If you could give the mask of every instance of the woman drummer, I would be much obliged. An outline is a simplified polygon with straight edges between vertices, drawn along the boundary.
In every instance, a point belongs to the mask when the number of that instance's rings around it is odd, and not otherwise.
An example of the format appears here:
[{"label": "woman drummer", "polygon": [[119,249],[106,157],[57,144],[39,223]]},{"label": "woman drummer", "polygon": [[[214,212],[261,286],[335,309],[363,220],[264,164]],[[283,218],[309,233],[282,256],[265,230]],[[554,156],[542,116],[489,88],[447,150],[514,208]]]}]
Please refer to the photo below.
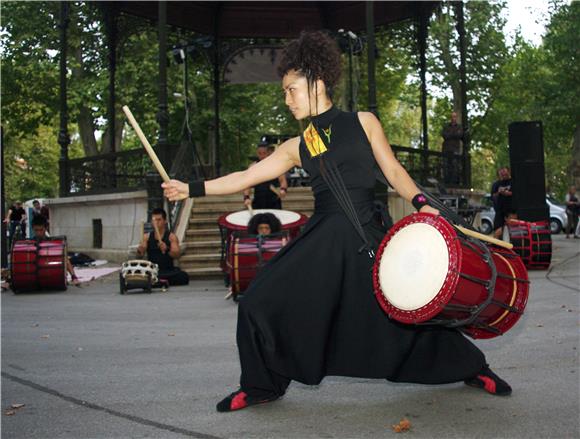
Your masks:
[{"label": "woman drummer", "polygon": [[286,141],[270,156],[247,170],[204,182],[198,181],[188,184],[174,180],[163,184],[165,196],[171,201],[206,195],[233,194],[282,174],[295,166],[304,167],[310,175],[315,201],[315,210],[301,235],[283,248],[257,276],[240,302],[238,311],[237,342],[241,365],[240,388],[217,404],[217,411],[226,412],[276,400],[282,396],[292,380],[314,385],[329,375],[387,379],[396,382],[439,384],[463,381],[469,385],[482,388],[495,395],[509,395],[511,387],[490,370],[482,352],[458,330],[440,327],[403,325],[388,319],[375,300],[371,276],[374,253],[384,235],[384,230],[373,219],[373,190],[375,183],[373,167],[376,162],[393,187],[420,212],[437,213],[427,202],[405,170],[395,158],[379,121],[371,112],[346,113],[333,106],[332,97],[341,73],[341,55],[335,42],[323,32],[304,32],[286,46],[279,68],[286,105],[297,120],[310,120],[310,124],[302,135]]}]

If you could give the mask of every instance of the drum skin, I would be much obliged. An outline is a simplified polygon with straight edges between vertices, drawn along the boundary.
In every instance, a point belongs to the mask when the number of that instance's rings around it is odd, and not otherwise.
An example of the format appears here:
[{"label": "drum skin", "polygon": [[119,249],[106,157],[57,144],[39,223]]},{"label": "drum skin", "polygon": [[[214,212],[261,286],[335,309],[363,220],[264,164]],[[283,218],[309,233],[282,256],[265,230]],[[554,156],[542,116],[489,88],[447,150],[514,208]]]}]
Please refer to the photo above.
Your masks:
[{"label": "drum skin", "polygon": [[[396,223],[380,244],[373,270],[373,280],[375,295],[381,307],[389,317],[400,322],[410,324],[443,324],[452,327],[455,322],[467,320],[474,316],[471,322],[459,328],[474,338],[492,338],[506,332],[518,321],[526,305],[529,292],[529,283],[526,269],[520,257],[513,251],[498,246],[487,246],[491,254],[490,262],[485,250],[481,248],[482,242],[477,245],[456,231],[444,218],[430,214],[418,213],[409,216]],[[448,254],[448,266],[442,287],[428,303],[415,309],[402,309],[392,304],[386,297],[387,285],[381,285],[380,268],[385,250],[394,236],[409,226],[417,223],[429,225],[437,230],[446,242]],[[485,284],[492,281],[492,263],[497,271],[497,277],[494,285],[490,285],[492,292],[491,297]],[[402,291],[401,294],[412,294],[412,291]],[[417,245],[411,241],[408,245]]]},{"label": "drum skin", "polygon": [[67,255],[65,238],[46,238],[41,241],[29,240],[15,241],[11,256],[11,269],[12,289],[16,292],[39,290],[67,290],[66,275],[66,259]]}]

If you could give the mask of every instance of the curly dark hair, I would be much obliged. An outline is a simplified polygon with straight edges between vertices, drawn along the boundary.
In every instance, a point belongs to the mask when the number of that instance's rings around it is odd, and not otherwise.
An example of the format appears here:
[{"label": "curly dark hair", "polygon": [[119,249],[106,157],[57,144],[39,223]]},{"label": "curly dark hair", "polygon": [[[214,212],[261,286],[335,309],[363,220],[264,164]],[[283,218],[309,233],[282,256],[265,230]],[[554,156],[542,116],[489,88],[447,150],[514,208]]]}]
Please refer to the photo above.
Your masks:
[{"label": "curly dark hair", "polygon": [[270,227],[272,233],[276,233],[281,231],[282,226],[280,221],[274,214],[266,212],[267,213],[260,213],[253,216],[250,220],[248,224],[248,233],[254,235],[258,235],[258,226],[261,224],[268,224]]},{"label": "curly dark hair", "polygon": [[292,69],[305,76],[311,85],[318,79],[322,80],[326,86],[327,96],[332,97],[333,92],[340,79],[342,68],[341,54],[338,46],[335,40],[327,33],[323,31],[302,31],[299,38],[288,43],[285,47],[278,68],[278,74],[282,77]]}]

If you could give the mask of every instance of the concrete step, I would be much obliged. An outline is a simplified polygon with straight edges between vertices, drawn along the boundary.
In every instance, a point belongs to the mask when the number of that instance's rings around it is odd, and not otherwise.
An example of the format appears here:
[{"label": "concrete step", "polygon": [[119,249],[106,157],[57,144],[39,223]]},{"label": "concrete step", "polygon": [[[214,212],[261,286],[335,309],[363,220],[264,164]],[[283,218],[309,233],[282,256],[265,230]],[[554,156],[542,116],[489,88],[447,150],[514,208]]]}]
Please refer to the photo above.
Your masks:
[{"label": "concrete step", "polygon": [[207,267],[197,268],[185,266],[179,267],[189,275],[190,279],[224,279],[224,274],[221,269],[222,268],[216,267]]},{"label": "concrete step", "polygon": [[199,240],[204,241],[210,240],[221,239],[220,232],[216,221],[215,227],[194,229],[189,229],[186,231],[185,240],[188,241],[195,240],[195,241]]},{"label": "concrete step", "polygon": [[[200,218],[213,215],[214,217],[218,217],[227,212],[233,212],[247,209],[243,203],[227,204],[221,203],[218,205],[197,206],[192,208],[191,216],[194,218]],[[304,210],[308,210],[312,211],[314,207],[314,203],[313,200],[296,201],[289,202],[283,201],[283,209],[300,212]]]},{"label": "concrete step", "polygon": [[186,246],[186,250],[185,254],[191,255],[192,254],[209,254],[216,253],[221,251],[221,240],[206,240],[202,241],[193,239],[188,241],[183,241]]},{"label": "concrete step", "polygon": [[[194,203],[195,205],[212,204],[218,204],[221,202],[240,202],[243,198],[243,192],[229,195],[209,195],[204,197],[196,198]],[[295,197],[308,197],[313,198],[311,188],[307,187],[289,187],[287,194],[286,199],[291,199]]]},{"label": "concrete step", "polygon": [[192,267],[196,268],[209,267],[218,267],[221,259],[221,255],[218,251],[217,253],[203,254],[186,254],[180,257],[180,266],[185,267]]}]

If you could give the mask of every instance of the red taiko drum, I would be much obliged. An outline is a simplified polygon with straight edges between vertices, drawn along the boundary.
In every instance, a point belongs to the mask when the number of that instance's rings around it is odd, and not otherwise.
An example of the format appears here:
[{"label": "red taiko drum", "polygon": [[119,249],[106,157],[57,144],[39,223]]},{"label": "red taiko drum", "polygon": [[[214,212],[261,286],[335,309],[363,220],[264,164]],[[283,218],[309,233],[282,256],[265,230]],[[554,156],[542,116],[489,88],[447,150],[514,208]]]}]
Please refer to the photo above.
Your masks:
[{"label": "red taiko drum", "polygon": [[[259,245],[257,237],[247,235],[247,226],[252,216],[248,210],[246,210],[223,214],[217,221],[220,229],[222,250],[221,255],[221,268],[228,276],[228,280],[234,294],[244,291],[255,276],[258,269],[263,265],[262,260],[268,260],[283,246],[282,241],[286,242],[298,236],[308,219],[305,215],[293,211],[274,209],[255,209],[252,214],[269,213],[273,214],[280,220],[282,227],[281,232],[270,236]],[[234,259],[234,254],[237,254],[237,263]],[[234,242],[238,239],[237,244]]]},{"label": "red taiko drum", "polygon": [[551,263],[552,251],[551,229],[548,221],[529,222],[518,220],[509,220],[507,223],[510,237],[510,241],[514,246],[513,250],[521,257],[525,265],[529,269],[548,269]]},{"label": "red taiko drum", "polygon": [[11,284],[14,292],[30,291],[43,289],[62,290],[66,290],[67,286],[66,281],[66,266],[67,250],[65,238],[53,237],[41,241],[31,240],[23,240],[15,242],[11,254]]},{"label": "red taiko drum", "polygon": [[515,252],[498,246],[488,245],[477,239],[463,235],[442,217],[423,213],[418,213],[406,217],[394,225],[380,244],[373,269],[373,281],[376,298],[389,317],[402,323],[436,325],[458,328],[473,338],[491,338],[501,335],[513,327],[523,313],[528,298],[529,286],[528,274],[520,258]]},{"label": "red taiko drum", "polygon": [[248,287],[250,283],[255,277],[259,269],[275,255],[288,242],[289,238],[283,234],[270,237],[240,237],[233,235],[230,244],[227,254],[227,268],[229,273],[230,285],[234,294],[243,293]]}]

